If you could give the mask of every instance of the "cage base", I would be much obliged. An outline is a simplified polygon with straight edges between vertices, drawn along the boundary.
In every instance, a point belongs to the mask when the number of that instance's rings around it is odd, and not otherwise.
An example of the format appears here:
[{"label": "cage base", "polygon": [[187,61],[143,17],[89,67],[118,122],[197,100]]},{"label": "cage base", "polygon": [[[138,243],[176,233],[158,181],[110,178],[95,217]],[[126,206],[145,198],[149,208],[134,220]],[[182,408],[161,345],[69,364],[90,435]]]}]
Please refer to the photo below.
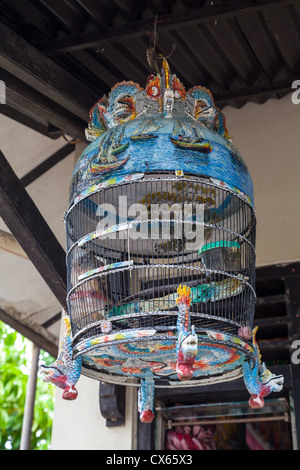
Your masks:
[{"label": "cage base", "polygon": [[[82,364],[86,375],[96,379],[99,373],[99,380],[104,380],[106,376],[112,381],[121,377],[124,384],[130,383],[133,379],[142,380],[150,377],[154,379],[156,386],[164,385],[167,381],[173,386],[177,383],[185,383],[190,385],[191,380],[182,381],[178,378],[176,369],[178,354],[177,345],[178,337],[172,330],[165,334],[158,334],[152,329],[134,330],[100,336],[80,342],[74,350],[74,358],[82,357]],[[207,331],[197,335],[198,339],[198,351],[193,364],[193,372],[192,381],[199,382],[210,378],[212,383],[215,377],[218,382],[222,376],[241,368],[245,360],[253,355],[253,347],[237,336],[207,330]]]},{"label": "cage base", "polygon": [[[154,385],[156,389],[173,388],[178,388],[195,387],[220,384],[226,382],[239,379],[243,377],[243,371],[242,367],[238,367],[230,371],[226,371],[209,376],[204,376],[195,380],[194,379],[183,381],[173,380],[169,378],[162,380],[161,378],[159,381],[155,380]],[[110,384],[120,385],[139,388],[141,385],[141,381],[137,378],[113,375],[110,374],[105,371],[94,370],[91,366],[84,362],[82,365],[81,375],[85,376],[85,377]]]},{"label": "cage base", "polygon": [[[220,382],[237,377],[242,370],[245,385],[250,394],[249,404],[251,408],[263,408],[264,398],[273,391],[281,392],[283,385],[283,377],[272,374],[261,361],[260,352],[255,338],[257,327],[252,331],[252,345],[239,337],[210,330],[197,335],[193,326],[187,332],[179,326],[177,335],[170,331],[164,336],[158,335],[155,330],[134,330],[108,334],[86,340],[77,345],[77,353],[72,347],[70,321],[65,317],[66,330],[62,344],[62,352],[54,363],[49,366],[41,366],[45,374],[44,381],[50,382],[63,389],[63,399],[74,400],[78,394],[75,386],[81,373],[103,381],[103,375],[112,381],[114,377],[124,379],[123,385],[132,384],[139,385],[138,398],[138,406],[141,422],[152,422],[154,415],[154,402],[155,386],[162,385],[176,386],[180,382],[185,386],[216,380]],[[181,299],[185,297],[186,288],[179,288]],[[186,374],[188,364],[192,375]]]}]

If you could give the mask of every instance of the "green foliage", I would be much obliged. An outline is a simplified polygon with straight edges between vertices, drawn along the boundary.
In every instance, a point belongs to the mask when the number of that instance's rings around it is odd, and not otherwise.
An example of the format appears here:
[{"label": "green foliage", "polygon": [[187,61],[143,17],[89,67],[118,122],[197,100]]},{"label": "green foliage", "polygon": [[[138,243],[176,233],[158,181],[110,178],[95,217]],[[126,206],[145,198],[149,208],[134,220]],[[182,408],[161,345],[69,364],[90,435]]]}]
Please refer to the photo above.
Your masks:
[{"label": "green foliage", "polygon": [[[9,449],[17,450],[20,446],[21,434],[27,386],[28,376],[30,368],[32,343],[7,325],[0,321],[0,450]],[[54,406],[54,387],[44,383],[38,376],[37,383],[34,416],[32,431],[31,446],[31,450],[46,450],[50,448],[51,435]],[[48,364],[53,362],[53,358],[44,351],[40,351],[40,362]]]}]

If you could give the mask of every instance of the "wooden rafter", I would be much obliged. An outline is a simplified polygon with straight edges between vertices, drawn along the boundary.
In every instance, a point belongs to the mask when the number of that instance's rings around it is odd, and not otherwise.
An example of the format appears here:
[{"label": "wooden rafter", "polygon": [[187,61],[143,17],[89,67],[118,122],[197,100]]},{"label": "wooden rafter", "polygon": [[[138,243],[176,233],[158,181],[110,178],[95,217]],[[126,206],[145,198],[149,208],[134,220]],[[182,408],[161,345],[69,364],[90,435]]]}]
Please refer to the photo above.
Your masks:
[{"label": "wooden rafter", "polygon": [[2,69],[32,89],[71,114],[87,123],[89,110],[98,99],[98,93],[93,92],[91,88],[76,78],[70,73],[47,57],[37,49],[18,35],[5,25],[1,23],[0,32],[0,62]]},{"label": "wooden rafter", "polygon": [[0,75],[6,86],[6,105],[2,106],[14,106],[15,104],[42,119],[55,126],[60,128],[62,132],[74,138],[85,139],[84,134],[84,129],[86,126],[86,121],[83,120],[74,115],[64,108],[53,101],[42,93],[38,92],[23,82],[4,70],[0,70]]},{"label": "wooden rafter", "polygon": [[23,125],[35,130],[35,131],[52,139],[56,139],[62,136],[62,130],[46,121],[47,120],[37,119],[35,116],[24,109],[20,110],[17,103],[15,105],[11,102],[10,106],[7,104],[1,104],[1,113],[9,118],[22,124]]},{"label": "wooden rafter", "polygon": [[49,170],[55,165],[65,158],[74,151],[74,144],[68,143],[62,147],[49,157],[45,160],[39,165],[34,168],[21,178],[20,183],[25,187],[34,181],[45,173]]},{"label": "wooden rafter", "polygon": [[243,88],[235,90],[231,90],[226,92],[213,92],[214,99],[217,105],[221,107],[222,106],[230,101],[241,99],[247,99],[262,95],[271,92],[276,93],[280,93],[288,91],[292,91],[291,86],[292,82],[297,78],[290,78],[290,79],[262,84],[251,87]]},{"label": "wooden rafter", "polygon": [[49,331],[43,326],[35,324],[30,323],[25,319],[20,320],[11,314],[0,308],[0,320],[7,324],[23,335],[30,340],[35,344],[46,351],[53,356],[56,357],[58,352],[58,340],[51,335]]},{"label": "wooden rafter", "polygon": [[66,279],[65,252],[34,203],[9,164],[1,151],[0,153],[0,215],[7,226],[16,239],[64,309],[67,310],[66,299]]},{"label": "wooden rafter", "polygon": [[[174,29],[188,26],[192,24],[199,24],[214,20],[219,20],[246,14],[253,13],[265,8],[278,4],[286,4],[295,3],[295,0],[232,0],[230,1],[203,6],[158,17],[157,20],[157,29],[160,30]],[[50,55],[107,45],[124,40],[141,36],[153,32],[154,19],[148,19],[110,27],[91,32],[83,33],[49,41],[45,43],[43,49],[44,53]]]}]

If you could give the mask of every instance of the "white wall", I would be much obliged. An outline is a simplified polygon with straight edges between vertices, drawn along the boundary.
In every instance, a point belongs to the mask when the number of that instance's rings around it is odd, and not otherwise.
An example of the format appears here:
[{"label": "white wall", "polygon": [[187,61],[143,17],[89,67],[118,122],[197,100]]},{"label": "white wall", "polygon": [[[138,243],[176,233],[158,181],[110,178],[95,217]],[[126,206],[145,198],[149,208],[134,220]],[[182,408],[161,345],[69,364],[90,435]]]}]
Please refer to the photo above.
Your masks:
[{"label": "white wall", "polygon": [[136,416],[135,389],[132,387],[126,387],[126,409],[125,424],[121,426],[111,427],[106,427],[106,421],[100,413],[98,393],[99,393],[99,382],[89,378],[82,376],[76,386],[79,393],[76,401],[66,401],[61,398],[62,390],[57,389],[55,401],[55,413],[52,432],[52,450],[131,450],[135,445],[132,441],[135,432]]},{"label": "white wall", "polygon": [[300,173],[300,105],[291,104],[291,93],[284,98],[277,100],[272,99],[261,105],[253,103],[249,103],[240,109],[228,107],[223,110],[226,117],[229,134],[233,136],[233,142],[238,148],[243,156],[251,174],[254,185],[254,194],[257,217],[257,237],[256,241],[257,255],[257,266],[300,260],[300,187],[299,183]]}]

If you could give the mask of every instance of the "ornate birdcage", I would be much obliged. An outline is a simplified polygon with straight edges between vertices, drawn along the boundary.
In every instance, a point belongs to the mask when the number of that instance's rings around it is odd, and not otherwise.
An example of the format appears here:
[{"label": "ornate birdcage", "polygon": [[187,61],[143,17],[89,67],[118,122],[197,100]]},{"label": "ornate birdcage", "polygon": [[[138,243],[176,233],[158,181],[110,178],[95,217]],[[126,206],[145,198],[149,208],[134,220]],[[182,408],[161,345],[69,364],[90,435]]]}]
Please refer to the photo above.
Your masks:
[{"label": "ornate birdcage", "polygon": [[251,397],[251,407],[263,406],[263,397],[272,391],[282,389],[282,377],[275,377],[261,364],[253,327],[255,300],[255,231],[256,221],[251,177],[243,158],[231,142],[222,112],[216,107],[209,91],[198,85],[187,92],[178,78],[170,73],[167,61],[163,58],[161,73],[149,76],[144,89],[132,82],[122,82],[113,87],[108,98],[103,98],[92,107],[86,136],[92,141],[76,164],[70,188],[70,204],[65,217],[67,240],[68,310],[67,327],[62,356],[50,367],[46,368],[46,379],[64,388],[64,398],[74,399],[77,393],[74,386],[81,373],[94,379],[139,387],[139,408],[142,421],[151,421],[153,417],[153,400],[155,387],[189,386],[221,382],[243,376]]}]

